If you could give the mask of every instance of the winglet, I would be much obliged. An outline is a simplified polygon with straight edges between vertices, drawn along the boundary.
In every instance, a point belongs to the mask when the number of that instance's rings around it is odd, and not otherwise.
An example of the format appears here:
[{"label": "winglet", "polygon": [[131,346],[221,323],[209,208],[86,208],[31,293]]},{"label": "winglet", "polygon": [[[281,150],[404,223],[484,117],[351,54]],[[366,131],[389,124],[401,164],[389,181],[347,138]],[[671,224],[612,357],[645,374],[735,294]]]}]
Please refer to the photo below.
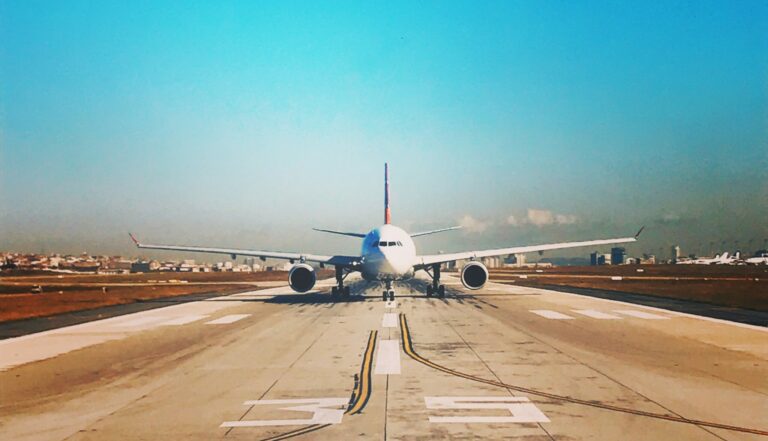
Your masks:
[{"label": "winglet", "polygon": [[140,246],[140,242],[137,240],[133,234],[129,232],[130,233],[128,233],[131,239],[134,243],[136,246]]},{"label": "winglet", "polygon": [[634,235],[635,239],[639,238],[640,234],[641,234],[645,227],[646,226],[642,226],[639,231]]}]

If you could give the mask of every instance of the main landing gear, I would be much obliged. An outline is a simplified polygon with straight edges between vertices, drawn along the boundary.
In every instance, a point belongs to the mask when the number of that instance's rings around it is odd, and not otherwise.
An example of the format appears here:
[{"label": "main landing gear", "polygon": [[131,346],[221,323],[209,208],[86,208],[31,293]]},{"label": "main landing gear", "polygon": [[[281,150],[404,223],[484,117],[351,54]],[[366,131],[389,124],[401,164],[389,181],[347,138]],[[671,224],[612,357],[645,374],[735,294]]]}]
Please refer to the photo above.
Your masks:
[{"label": "main landing gear", "polygon": [[346,277],[342,267],[337,266],[335,267],[336,273],[336,278],[337,286],[332,287],[331,293],[334,297],[338,295],[345,297],[349,297],[350,293],[350,289],[349,286],[345,286],[343,282]]},{"label": "main landing gear", "polygon": [[430,271],[425,269],[425,272],[430,275],[432,279],[432,283],[427,285],[426,289],[426,293],[427,297],[431,297],[435,295],[440,298],[445,298],[445,286],[440,283],[440,264],[434,264],[432,267],[432,271],[430,274]]},{"label": "main landing gear", "polygon": [[392,282],[391,280],[387,280],[386,282],[385,280],[386,287],[384,291],[383,292],[383,300],[385,301],[389,300],[390,301],[394,301],[395,295],[394,291],[392,287]]}]

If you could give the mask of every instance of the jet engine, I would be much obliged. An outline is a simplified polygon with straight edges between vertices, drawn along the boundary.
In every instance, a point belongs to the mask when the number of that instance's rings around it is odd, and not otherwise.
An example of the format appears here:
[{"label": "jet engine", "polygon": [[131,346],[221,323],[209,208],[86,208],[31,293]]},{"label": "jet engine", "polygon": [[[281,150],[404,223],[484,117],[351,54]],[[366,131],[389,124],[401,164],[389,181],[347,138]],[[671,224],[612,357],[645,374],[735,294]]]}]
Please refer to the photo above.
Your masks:
[{"label": "jet engine", "polygon": [[471,261],[462,268],[461,275],[461,282],[466,288],[474,290],[482,288],[487,281],[489,276],[487,268],[481,262]]},{"label": "jet engine", "polygon": [[313,288],[316,282],[316,274],[314,268],[309,265],[301,263],[293,266],[288,275],[289,286],[296,292],[303,293],[308,291]]}]

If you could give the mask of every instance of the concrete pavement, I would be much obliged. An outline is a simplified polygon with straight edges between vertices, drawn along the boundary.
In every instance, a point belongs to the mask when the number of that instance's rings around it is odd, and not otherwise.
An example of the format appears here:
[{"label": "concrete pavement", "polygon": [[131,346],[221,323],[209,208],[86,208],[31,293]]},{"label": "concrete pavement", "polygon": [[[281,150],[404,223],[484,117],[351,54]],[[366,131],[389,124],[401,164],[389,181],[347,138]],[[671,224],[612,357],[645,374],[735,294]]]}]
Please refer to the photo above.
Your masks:
[{"label": "concrete pavement", "polygon": [[[300,295],[282,287],[160,308],[0,341],[0,438],[17,440],[160,439],[431,439],[695,439],[768,440],[768,343],[766,328],[698,318],[664,310],[552,291],[490,283],[478,292],[467,292],[451,277],[443,276],[449,291],[446,299],[427,299],[420,293],[423,281],[396,286],[396,302],[381,302],[379,288],[356,282],[351,301],[334,303],[326,292],[330,282],[320,282],[316,292]],[[413,353],[404,349],[404,331]]]}]

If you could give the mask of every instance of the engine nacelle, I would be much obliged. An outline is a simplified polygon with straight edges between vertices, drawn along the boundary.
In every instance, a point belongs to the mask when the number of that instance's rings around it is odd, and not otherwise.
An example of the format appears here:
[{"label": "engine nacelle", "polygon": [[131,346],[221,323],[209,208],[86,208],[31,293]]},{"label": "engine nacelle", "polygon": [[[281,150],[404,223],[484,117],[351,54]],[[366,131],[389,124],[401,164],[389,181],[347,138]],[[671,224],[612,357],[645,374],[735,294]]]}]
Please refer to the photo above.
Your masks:
[{"label": "engine nacelle", "polygon": [[316,282],[316,274],[314,268],[309,265],[301,263],[293,266],[289,272],[288,279],[290,287],[295,291],[301,293],[307,292],[313,288]]},{"label": "engine nacelle", "polygon": [[481,262],[471,261],[462,268],[461,275],[461,281],[464,286],[465,287],[472,290],[476,290],[482,288],[488,280],[489,274],[487,268]]}]

